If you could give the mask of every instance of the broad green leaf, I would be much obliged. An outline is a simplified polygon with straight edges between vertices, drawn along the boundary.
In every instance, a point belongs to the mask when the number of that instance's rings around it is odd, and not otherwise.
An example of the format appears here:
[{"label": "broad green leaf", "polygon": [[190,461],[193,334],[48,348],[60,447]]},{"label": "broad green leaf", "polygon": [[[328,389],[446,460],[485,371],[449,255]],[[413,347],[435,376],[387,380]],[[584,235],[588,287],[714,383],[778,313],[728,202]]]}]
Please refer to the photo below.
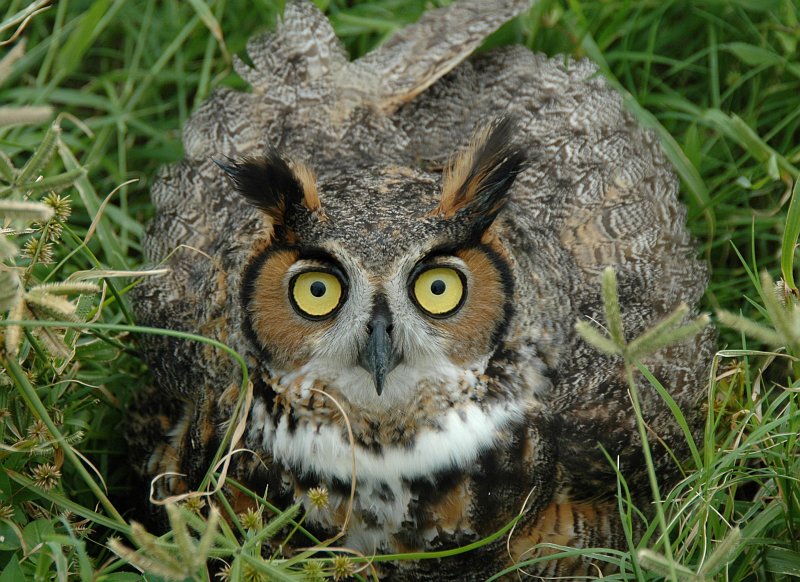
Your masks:
[{"label": "broad green leaf", "polygon": [[0,575],[0,582],[23,582],[27,580],[18,560],[17,556],[12,556],[10,560]]},{"label": "broad green leaf", "polygon": [[45,537],[56,533],[51,522],[45,519],[37,519],[27,524],[23,530],[23,537],[28,548],[32,548],[38,544],[46,541]]},{"label": "broad green leaf", "polygon": [[3,520],[0,523],[0,551],[12,551],[18,549],[20,546],[20,541],[18,535],[7,521]]}]

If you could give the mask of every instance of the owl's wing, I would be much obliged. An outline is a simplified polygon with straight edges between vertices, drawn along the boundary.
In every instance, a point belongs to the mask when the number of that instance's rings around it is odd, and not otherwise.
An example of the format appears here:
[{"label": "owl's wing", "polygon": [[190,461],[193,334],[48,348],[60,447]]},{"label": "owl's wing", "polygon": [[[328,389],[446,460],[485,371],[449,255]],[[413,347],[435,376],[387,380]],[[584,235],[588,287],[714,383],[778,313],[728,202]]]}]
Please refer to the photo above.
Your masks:
[{"label": "owl's wing", "polygon": [[[621,359],[602,355],[575,333],[573,325],[578,321],[605,322],[600,286],[601,272],[610,265],[617,272],[624,328],[629,341],[654,325],[683,302],[695,309],[708,281],[708,267],[698,258],[685,224],[686,208],[678,201],[678,181],[654,131],[644,130],[591,62],[544,58],[515,47],[472,62],[486,98],[485,108],[510,110],[519,120],[521,136],[531,156],[528,170],[518,177],[508,220],[518,249],[528,257],[531,271],[550,282],[549,287],[530,280],[519,282],[533,306],[544,304],[547,311],[534,310],[523,325],[537,325],[543,317],[541,352],[553,361],[553,389],[547,403],[562,425],[561,459],[573,480],[574,494],[591,495],[615,489],[614,469],[594,446],[599,442],[612,456],[618,456],[631,486],[646,492],[644,465]],[[655,353],[644,362],[682,409],[696,435],[702,424],[701,400],[714,345],[714,330],[709,327],[693,338]],[[663,452],[666,445],[685,458],[686,441],[667,404],[643,376],[637,376],[641,400],[660,476],[675,475],[672,458]]]},{"label": "owl's wing", "polygon": [[263,94],[272,99],[339,69],[348,62],[347,55],[325,15],[309,1],[287,1],[282,20],[278,22],[275,31],[258,36],[248,42],[247,53],[252,62],[252,68],[240,59],[236,59],[236,70],[252,87],[255,92]]},{"label": "owl's wing", "polygon": [[[247,49],[251,64],[236,58],[235,69],[252,87],[252,94],[240,93],[224,89],[217,91],[189,120],[184,130],[183,140],[187,159],[202,160],[212,156],[240,157],[263,148],[267,142],[288,150],[313,152],[318,158],[326,153],[318,144],[344,141],[375,156],[397,157],[397,151],[405,148],[402,133],[387,118],[400,106],[412,100],[463,61],[497,28],[529,7],[531,0],[463,0],[443,8],[427,12],[414,24],[400,30],[385,43],[360,59],[349,62],[345,51],[326,18],[311,2],[295,0],[287,2],[284,15],[274,30],[250,40]],[[372,111],[365,120],[364,106]]]},{"label": "owl's wing", "polygon": [[299,117],[308,120],[308,113],[332,98],[324,85],[330,85],[330,78],[348,62],[346,53],[324,14],[310,2],[291,1],[286,3],[285,12],[274,30],[253,38],[248,42],[247,49],[250,65],[236,56],[234,63],[236,72],[252,86],[252,93],[242,93],[223,88],[216,91],[189,119],[183,130],[183,142],[187,159],[202,161],[212,157],[240,157],[263,149],[267,143],[278,143],[291,119]]},{"label": "owl's wing", "polygon": [[446,7],[426,12],[416,23],[401,30],[375,50],[351,64],[344,79],[356,79],[360,83],[367,82],[374,93],[375,102],[383,111],[390,112],[402,104],[411,100],[430,86],[470,55],[488,36],[503,24],[526,10],[530,7],[530,0],[465,0]]},{"label": "owl's wing", "polygon": [[[644,129],[623,105],[620,94],[609,86],[592,62],[548,59],[514,47],[487,59],[477,58],[474,65],[490,93],[487,106],[512,112],[519,120],[521,137],[532,157],[527,172],[518,178],[519,194],[515,196],[513,220],[522,228],[552,239],[548,242],[567,252],[576,277],[570,295],[588,305],[597,301],[600,274],[608,266],[613,266],[619,275],[621,296],[626,308],[627,330],[635,335],[683,302],[694,305],[704,292],[707,279],[707,266],[694,258],[695,250],[685,224],[687,211],[677,198],[678,181],[655,133]],[[602,318],[602,311],[583,315]]]}]

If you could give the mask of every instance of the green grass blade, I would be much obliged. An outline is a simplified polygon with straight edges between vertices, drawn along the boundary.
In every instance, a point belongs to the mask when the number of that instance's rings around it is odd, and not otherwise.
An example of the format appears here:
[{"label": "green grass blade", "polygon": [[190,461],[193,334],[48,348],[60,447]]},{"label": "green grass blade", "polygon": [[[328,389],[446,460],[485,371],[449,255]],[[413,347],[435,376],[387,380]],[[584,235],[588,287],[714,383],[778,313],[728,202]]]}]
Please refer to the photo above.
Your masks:
[{"label": "green grass blade", "polygon": [[113,12],[122,7],[123,1],[116,0],[114,7],[110,9],[112,3],[111,0],[97,0],[92,3],[90,8],[83,16],[79,25],[70,35],[57,56],[55,72],[62,77],[70,74],[80,66],[86,53],[92,45],[93,42],[113,17]]},{"label": "green grass blade", "polygon": [[217,41],[221,48],[226,59],[229,60],[222,31],[219,23],[207,4],[202,0],[189,0],[190,4],[198,16]]},{"label": "green grass blade", "polygon": [[783,234],[781,250],[781,268],[782,276],[788,287],[796,292],[797,288],[794,278],[793,271],[793,265],[795,256],[795,252],[800,234],[800,176],[796,176],[792,193]]}]

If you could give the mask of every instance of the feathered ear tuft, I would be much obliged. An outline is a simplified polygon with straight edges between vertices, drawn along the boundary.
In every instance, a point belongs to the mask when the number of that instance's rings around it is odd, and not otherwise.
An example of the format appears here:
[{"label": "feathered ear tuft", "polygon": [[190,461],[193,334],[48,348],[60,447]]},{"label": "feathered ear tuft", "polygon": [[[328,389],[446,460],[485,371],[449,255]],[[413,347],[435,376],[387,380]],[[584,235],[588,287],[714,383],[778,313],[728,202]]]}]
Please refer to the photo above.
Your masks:
[{"label": "feathered ear tuft", "polygon": [[512,143],[515,124],[508,116],[488,124],[476,132],[467,148],[455,157],[444,174],[441,200],[433,214],[447,218],[455,218],[471,222],[471,230],[478,238],[488,229],[507,202],[509,191],[517,175],[525,168],[526,154]]},{"label": "feathered ear tuft", "polygon": [[227,163],[215,162],[230,178],[235,189],[251,204],[267,215],[273,227],[276,237],[285,236],[287,229],[287,219],[289,214],[302,206],[322,217],[321,204],[313,172],[305,165],[286,159],[273,149],[269,149],[264,156],[248,158],[240,161],[231,161]]}]

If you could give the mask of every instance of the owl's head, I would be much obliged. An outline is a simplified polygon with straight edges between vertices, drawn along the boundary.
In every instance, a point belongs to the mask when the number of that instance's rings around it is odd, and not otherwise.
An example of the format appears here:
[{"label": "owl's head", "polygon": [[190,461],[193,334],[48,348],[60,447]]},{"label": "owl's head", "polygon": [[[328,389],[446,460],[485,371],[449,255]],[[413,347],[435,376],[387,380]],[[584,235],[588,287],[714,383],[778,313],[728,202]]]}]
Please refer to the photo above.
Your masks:
[{"label": "owl's head", "polygon": [[466,369],[481,374],[501,340],[511,312],[512,284],[507,257],[492,227],[508,200],[509,190],[524,164],[524,154],[512,144],[512,122],[505,119],[491,123],[476,134],[467,148],[456,155],[443,175],[404,167],[364,167],[325,172],[319,180],[307,166],[285,159],[277,151],[224,166],[238,192],[263,213],[270,233],[252,256],[243,277],[242,298],[246,333],[269,368],[276,375],[334,386],[352,402],[370,408],[405,402],[427,385],[459,381]]}]

